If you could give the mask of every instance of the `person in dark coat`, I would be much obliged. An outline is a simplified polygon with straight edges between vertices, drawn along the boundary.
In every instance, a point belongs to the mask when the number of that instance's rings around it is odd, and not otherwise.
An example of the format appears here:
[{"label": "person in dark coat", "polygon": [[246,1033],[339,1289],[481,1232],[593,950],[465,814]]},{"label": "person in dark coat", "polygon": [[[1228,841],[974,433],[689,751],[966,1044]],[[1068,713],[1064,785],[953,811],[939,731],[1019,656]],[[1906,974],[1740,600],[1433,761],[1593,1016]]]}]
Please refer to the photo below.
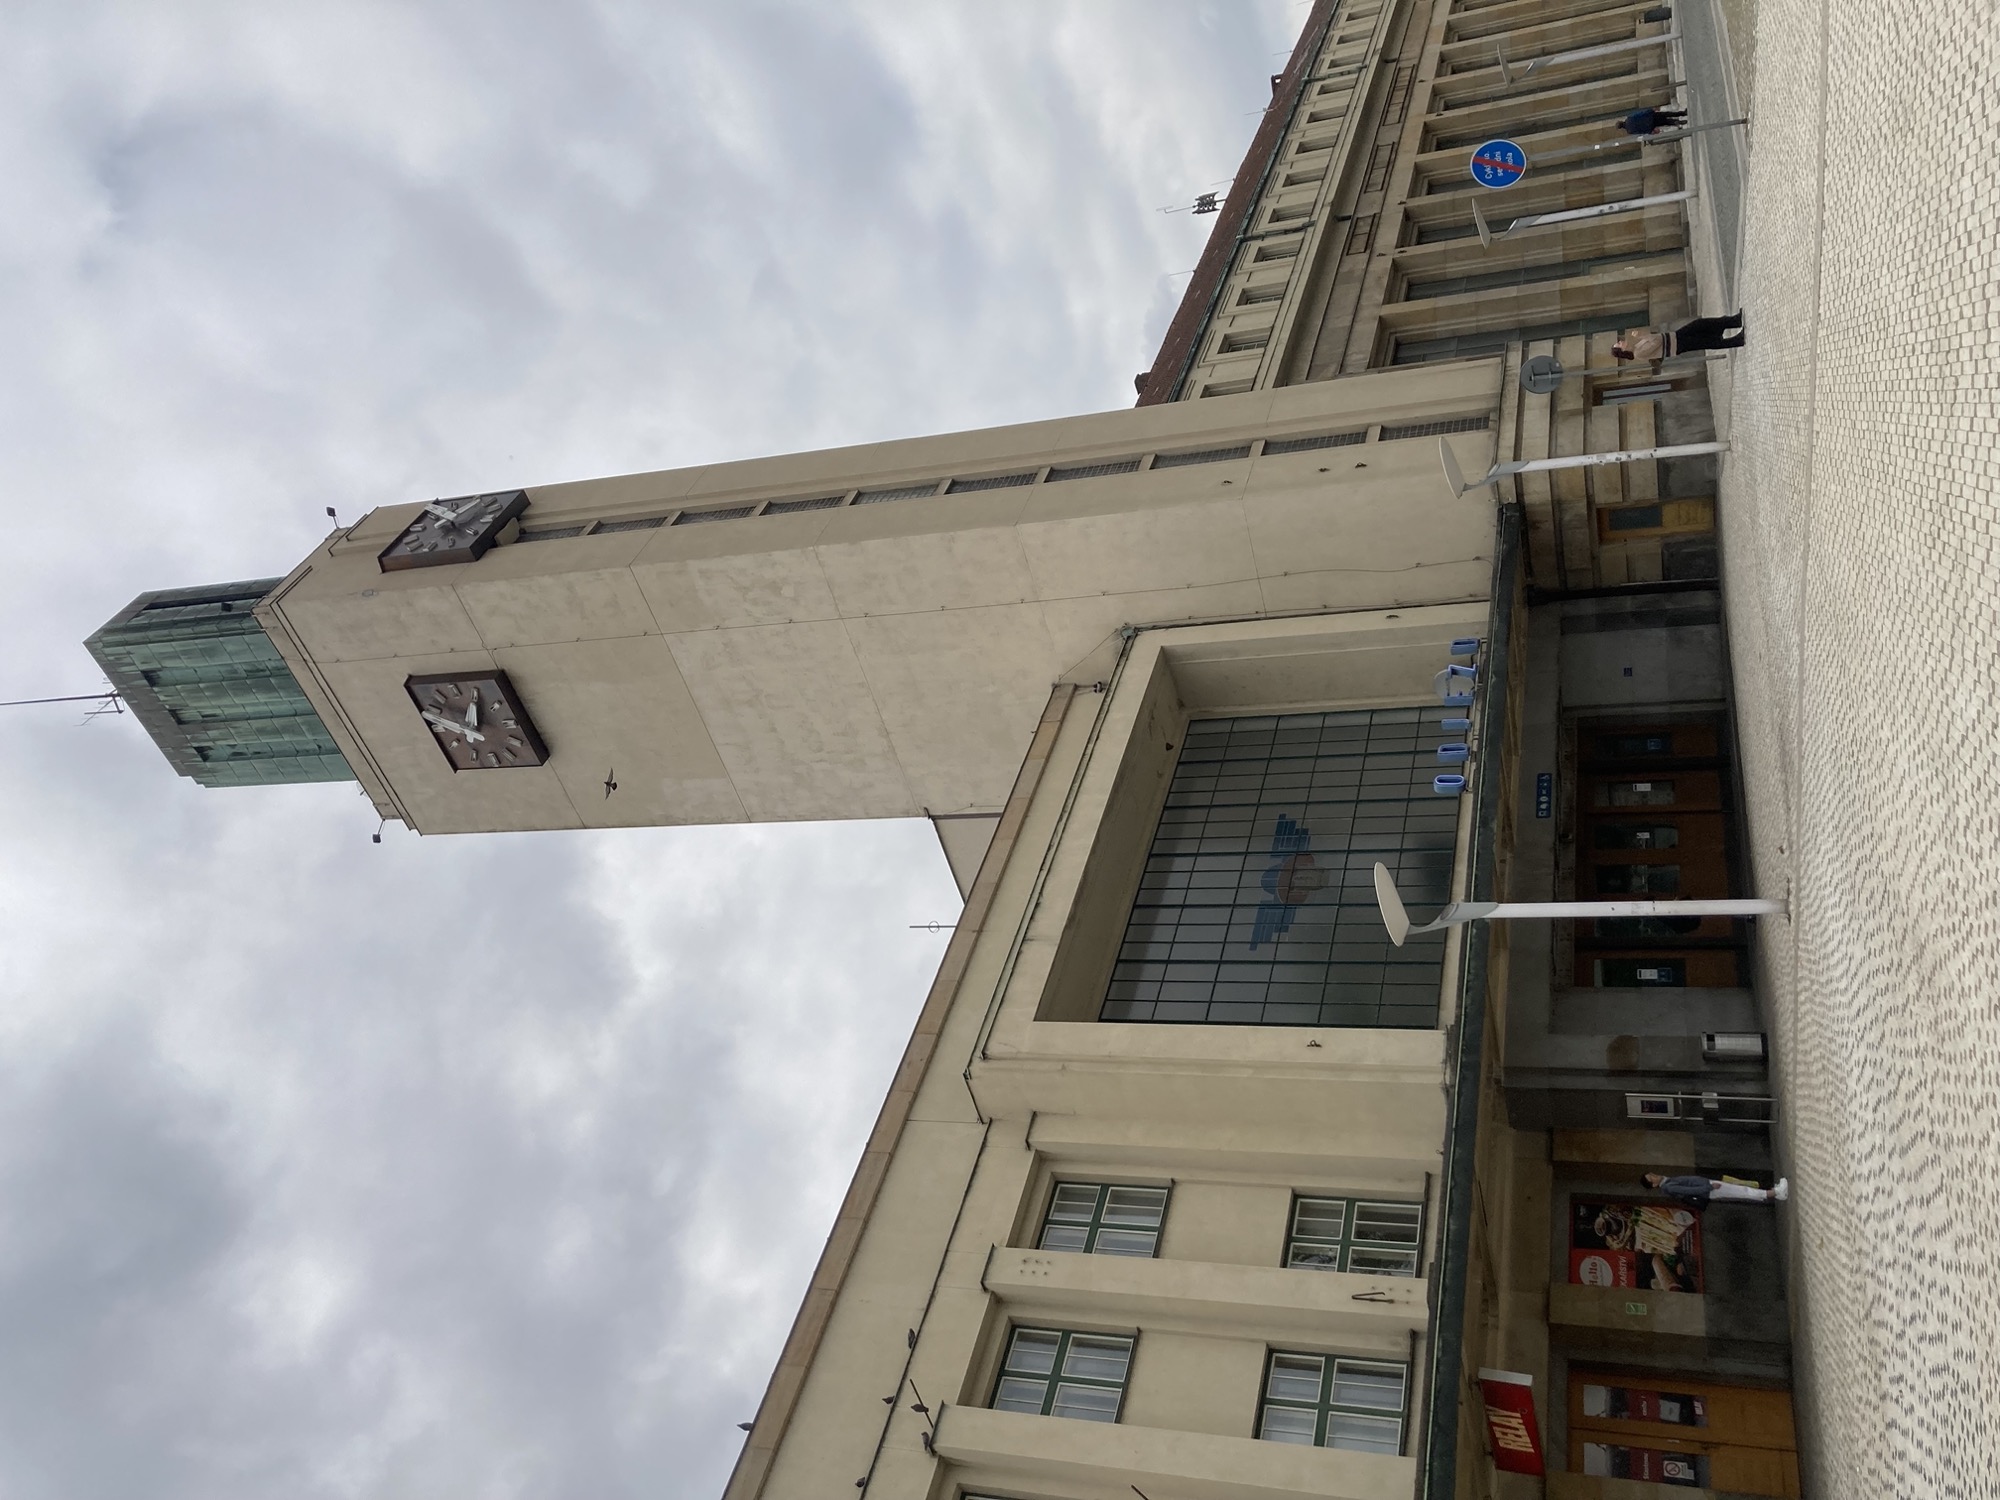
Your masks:
[{"label": "person in dark coat", "polygon": [[1685,110],[1671,107],[1646,107],[1630,112],[1620,120],[1620,129],[1633,136],[1649,136],[1662,129],[1681,128],[1687,123]]},{"label": "person in dark coat", "polygon": [[1757,1188],[1697,1175],[1669,1176],[1655,1172],[1645,1174],[1643,1181],[1650,1188],[1698,1206],[1706,1206],[1710,1201],[1783,1202],[1789,1198],[1788,1180],[1782,1178],[1770,1189]]},{"label": "person in dark coat", "polygon": [[1745,341],[1743,316],[1740,310],[1728,316],[1692,319],[1670,330],[1629,329],[1612,345],[1611,353],[1614,359],[1621,361],[1637,360],[1655,364],[1679,354],[1743,347]]}]

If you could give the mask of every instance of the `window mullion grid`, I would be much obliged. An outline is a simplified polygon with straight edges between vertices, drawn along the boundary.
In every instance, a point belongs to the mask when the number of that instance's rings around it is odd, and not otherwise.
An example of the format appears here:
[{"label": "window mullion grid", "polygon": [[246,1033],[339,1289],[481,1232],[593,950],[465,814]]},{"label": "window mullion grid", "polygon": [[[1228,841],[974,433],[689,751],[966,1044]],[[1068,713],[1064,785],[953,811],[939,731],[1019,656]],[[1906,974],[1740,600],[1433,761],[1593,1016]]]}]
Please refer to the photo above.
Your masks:
[{"label": "window mullion grid", "polygon": [[1109,1192],[1109,1185],[1099,1183],[1085,1235],[1084,1253],[1094,1253],[1103,1225],[1103,1219]]},{"label": "window mullion grid", "polygon": [[[1061,1334],[1055,1365],[1051,1375],[1043,1409],[1045,1414],[1053,1415],[1064,1386],[1078,1386],[1114,1392],[1116,1398],[1112,1413],[1113,1421],[1121,1408],[1124,1380],[1115,1381],[1066,1373],[1066,1367],[1075,1341],[1079,1337],[1078,1333],[1065,1331]],[[1082,1335],[1086,1337],[1108,1337],[1097,1335]],[[1128,1362],[1130,1345],[1127,1340]]]}]

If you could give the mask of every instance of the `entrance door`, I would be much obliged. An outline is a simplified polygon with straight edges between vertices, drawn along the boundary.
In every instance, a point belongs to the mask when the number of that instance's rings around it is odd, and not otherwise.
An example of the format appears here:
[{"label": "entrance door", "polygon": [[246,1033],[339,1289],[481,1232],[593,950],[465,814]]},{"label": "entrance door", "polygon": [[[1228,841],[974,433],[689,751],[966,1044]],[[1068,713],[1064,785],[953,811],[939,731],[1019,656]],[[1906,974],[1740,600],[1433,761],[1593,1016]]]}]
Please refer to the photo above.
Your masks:
[{"label": "entrance door", "polygon": [[[1631,724],[1601,722],[1579,725],[1576,879],[1578,900],[1620,897],[1701,899],[1729,897],[1729,828],[1718,727],[1714,722]],[[1741,982],[1742,939],[1736,922],[1727,918],[1609,918],[1582,925],[1576,934],[1575,984],[1604,987],[1734,987]]]},{"label": "entrance door", "polygon": [[1801,1493],[1791,1398],[1787,1391],[1726,1385],[1695,1377],[1644,1375],[1572,1367],[1569,1379],[1569,1468],[1574,1472],[1662,1485],[1796,1499]]}]

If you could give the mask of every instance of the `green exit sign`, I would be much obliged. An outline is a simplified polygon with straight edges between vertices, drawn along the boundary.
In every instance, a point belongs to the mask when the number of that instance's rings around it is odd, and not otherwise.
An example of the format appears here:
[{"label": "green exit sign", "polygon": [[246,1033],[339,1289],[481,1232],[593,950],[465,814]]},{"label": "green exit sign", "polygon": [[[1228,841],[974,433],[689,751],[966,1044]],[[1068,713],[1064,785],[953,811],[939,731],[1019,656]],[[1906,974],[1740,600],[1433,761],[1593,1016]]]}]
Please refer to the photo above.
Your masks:
[{"label": "green exit sign", "polygon": [[1639,1302],[1627,1301],[1624,1305],[1625,1314],[1636,1316],[1645,1316],[1648,1310],[1646,1302]]}]

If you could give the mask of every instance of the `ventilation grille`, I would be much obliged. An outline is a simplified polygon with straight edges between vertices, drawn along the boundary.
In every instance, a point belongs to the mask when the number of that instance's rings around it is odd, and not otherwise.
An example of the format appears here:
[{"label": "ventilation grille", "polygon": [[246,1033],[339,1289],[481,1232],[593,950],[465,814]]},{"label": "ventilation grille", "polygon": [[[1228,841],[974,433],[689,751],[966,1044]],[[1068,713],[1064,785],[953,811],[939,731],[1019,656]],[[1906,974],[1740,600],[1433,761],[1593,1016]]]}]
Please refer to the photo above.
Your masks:
[{"label": "ventilation grille", "polygon": [[766,506],[764,515],[780,515],[822,510],[841,506],[845,497],[837,495],[804,499],[775,501]]},{"label": "ventilation grille", "polygon": [[1158,469],[1248,458],[1250,454],[1250,445],[1246,443],[1235,447],[1156,455],[1152,467]]},{"label": "ventilation grille", "polygon": [[532,542],[568,538],[583,535],[586,526],[579,524],[571,526],[542,528],[533,530],[523,530],[516,539],[520,542]]},{"label": "ventilation grille", "polygon": [[593,535],[654,529],[662,526],[666,520],[663,516],[645,518],[605,521],[598,524],[593,531]]},{"label": "ventilation grille", "polygon": [[731,520],[749,517],[755,508],[753,504],[731,508],[685,511],[676,517],[672,525],[676,526],[706,522]]},{"label": "ventilation grille", "polygon": [[935,481],[928,483],[859,491],[854,500],[854,504],[861,505],[931,496],[937,492],[937,485]]},{"label": "ventilation grille", "polygon": [[1263,452],[1268,456],[1318,450],[1363,443],[1367,437],[1365,431],[1359,431],[1314,435],[1266,441]]},{"label": "ventilation grille", "polygon": [[1034,472],[966,479],[953,479],[947,487],[946,493],[951,494],[994,490],[1033,484],[1036,476]]},{"label": "ventilation grille", "polygon": [[1383,441],[1465,432],[1487,430],[1490,425],[1490,413],[1480,415],[1383,427],[1380,436]]},{"label": "ventilation grille", "polygon": [[1136,471],[1141,461],[1138,457],[1098,463],[1051,468],[1047,475],[1047,482],[1053,482],[1130,473]]}]

